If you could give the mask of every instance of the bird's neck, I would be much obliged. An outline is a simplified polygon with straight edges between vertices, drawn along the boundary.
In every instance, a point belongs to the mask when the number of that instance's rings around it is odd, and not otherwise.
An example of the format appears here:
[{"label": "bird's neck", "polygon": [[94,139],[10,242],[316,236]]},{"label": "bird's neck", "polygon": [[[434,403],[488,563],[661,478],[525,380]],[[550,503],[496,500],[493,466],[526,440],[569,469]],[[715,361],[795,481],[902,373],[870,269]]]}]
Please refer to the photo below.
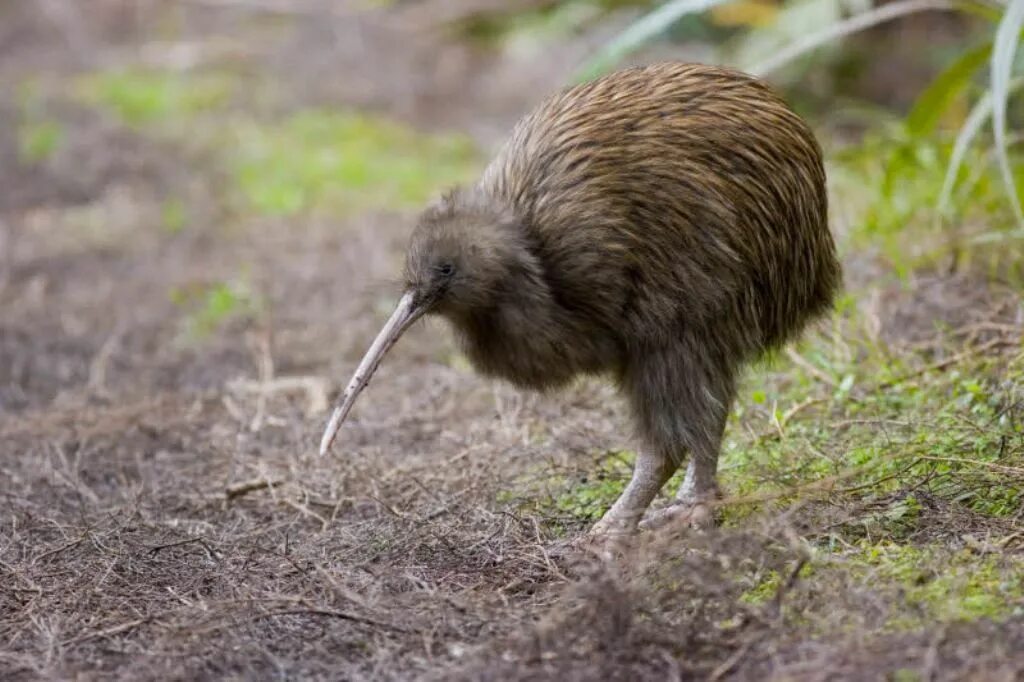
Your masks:
[{"label": "bird's neck", "polygon": [[519,386],[531,388],[544,388],[560,382],[551,370],[551,359],[557,355],[558,331],[546,305],[542,302],[513,296],[499,304],[486,309],[479,309],[452,319],[461,348],[477,371],[485,375],[505,379]]},{"label": "bird's neck", "polygon": [[613,339],[607,335],[588,333],[586,326],[558,306],[556,300],[545,291],[532,291],[527,287],[510,293],[494,306],[450,318],[456,331],[460,346],[477,371],[485,375],[504,379],[520,387],[541,390],[563,386],[580,373],[599,373],[616,367],[617,349]]}]

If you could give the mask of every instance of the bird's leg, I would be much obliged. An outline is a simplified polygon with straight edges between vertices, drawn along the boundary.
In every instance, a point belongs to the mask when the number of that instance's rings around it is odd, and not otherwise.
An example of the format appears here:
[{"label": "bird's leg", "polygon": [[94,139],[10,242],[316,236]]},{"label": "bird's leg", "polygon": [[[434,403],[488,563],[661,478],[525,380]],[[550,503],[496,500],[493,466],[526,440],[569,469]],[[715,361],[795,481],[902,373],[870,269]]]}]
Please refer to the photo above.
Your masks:
[{"label": "bird's leg", "polygon": [[712,456],[698,457],[691,457],[684,480],[676,494],[676,501],[682,504],[691,504],[705,503],[712,500],[718,496],[717,474],[718,450]]},{"label": "bird's leg", "polygon": [[640,527],[645,529],[657,527],[670,520],[685,520],[692,526],[706,526],[714,522],[710,503],[715,496],[717,463],[726,421],[735,393],[734,377],[728,349],[717,348],[702,338],[688,338],[684,334],[672,348],[653,349],[642,354],[640,362],[626,374],[626,387],[631,393],[635,420],[643,438],[678,464],[689,453],[686,477],[672,505],[649,516]]},{"label": "bird's leg", "polygon": [[701,528],[711,527],[714,520],[710,504],[719,494],[716,478],[717,454],[712,458],[694,456],[690,458],[684,480],[676,494],[675,501],[668,506],[649,514],[639,526],[646,530],[656,529],[672,521],[685,522],[694,527]]},{"label": "bird's leg", "polygon": [[648,507],[678,467],[672,458],[646,448],[638,453],[631,481],[617,500],[601,519],[590,531],[591,535],[604,535],[634,532]]}]

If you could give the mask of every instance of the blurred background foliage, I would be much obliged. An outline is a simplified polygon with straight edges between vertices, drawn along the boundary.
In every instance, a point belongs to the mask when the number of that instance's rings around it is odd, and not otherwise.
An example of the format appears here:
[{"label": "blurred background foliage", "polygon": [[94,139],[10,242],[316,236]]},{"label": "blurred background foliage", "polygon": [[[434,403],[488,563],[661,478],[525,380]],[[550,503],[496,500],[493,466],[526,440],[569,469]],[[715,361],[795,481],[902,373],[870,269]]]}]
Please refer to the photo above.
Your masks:
[{"label": "blurred background foliage", "polygon": [[936,227],[970,224],[982,218],[987,228],[968,238],[980,242],[1002,242],[1023,237],[1019,196],[1024,185],[1019,149],[1022,104],[1016,95],[1021,58],[1016,49],[1020,41],[1024,3],[1017,1],[899,0],[877,3],[866,0],[682,0],[655,2],[630,0],[569,0],[533,3],[523,10],[481,12],[458,22],[457,30],[475,39],[491,43],[548,40],[603,28],[605,35],[576,73],[577,79],[589,78],[624,64],[689,54],[703,61],[734,66],[769,78],[802,113],[824,128],[836,177],[855,190],[862,204],[862,233],[884,244],[885,237],[912,222],[924,220]]},{"label": "blurred background foliage", "polygon": [[[66,105],[83,106],[142,138],[158,140],[220,173],[212,191],[240,221],[269,217],[350,216],[373,210],[411,210],[448,185],[472,178],[515,118],[550,89],[628,65],[668,58],[731,65],[765,77],[813,124],[826,151],[836,232],[845,251],[883,256],[892,271],[905,274],[919,268],[956,269],[971,258],[1005,281],[1024,282],[1024,259],[1016,257],[1024,230],[1019,197],[1024,188],[1020,145],[1024,107],[1019,94],[1024,0],[427,0],[102,0],[92,15],[75,2],[49,0],[36,10],[78,55],[73,76],[47,77],[45,61],[31,78],[23,68],[10,95],[17,107],[14,153],[28,168],[70,168],[82,143],[81,123]],[[419,60],[389,62],[388,52],[369,39],[364,73],[338,71],[329,61],[361,52],[358,24],[367,13],[411,24],[410,36],[430,36]],[[157,221],[169,234],[187,233],[202,214],[184,180],[161,196]],[[324,42],[289,46],[305,55],[267,57],[257,37],[322,22]],[[10,30],[25,6],[0,5],[0,37],[12,45],[40,38]],[[222,22],[204,26],[188,19],[196,9],[226,11]],[[116,51],[90,49],[105,42],[104,31],[115,36]],[[429,80],[454,82],[447,91],[430,92]],[[506,82],[519,83],[526,92],[508,94]],[[401,45],[394,53],[414,51],[416,45]],[[535,93],[528,84],[532,75],[539,78]]]},{"label": "blurred background foliage", "polygon": [[[223,6],[252,12],[269,30],[284,21],[321,12],[334,21],[351,22],[345,12],[419,13],[423,33],[447,32],[455,43],[474,45],[481,51],[551,56],[553,72],[566,73],[565,81],[586,79],[620,66],[667,58],[729,64],[768,78],[818,129],[833,167],[831,176],[857,204],[856,231],[887,245],[890,236],[913,222],[948,231],[956,242],[1004,243],[1024,236],[1019,196],[1024,185],[1019,146],[1024,108],[1018,95],[1024,0],[542,0],[495,1],[361,0],[354,2],[250,0],[188,0],[182,3],[103,0],[102,6],[119,5],[118,21],[127,22],[150,6]],[[372,112],[337,111],[335,106],[295,113],[287,120],[235,116],[231,104],[262,110],[285,108],[229,68],[191,68],[188,57],[166,52],[161,68],[142,68],[122,58],[115,68],[98,68],[78,79],[72,90],[79,101],[104,109],[128,127],[174,133],[182,140],[221,149],[241,201],[261,213],[290,215],[300,211],[418,204],[439,187],[471,176],[476,162],[471,142],[459,136],[424,138]],[[34,106],[31,86],[21,92],[24,125],[18,131],[18,152],[23,161],[40,163],[59,151],[65,132]],[[57,1],[41,7],[61,7],[67,42],[82,40],[75,22],[84,18],[82,7]],[[184,28],[165,12],[156,23],[169,44]],[[571,53],[557,51],[567,44],[583,46]]]}]

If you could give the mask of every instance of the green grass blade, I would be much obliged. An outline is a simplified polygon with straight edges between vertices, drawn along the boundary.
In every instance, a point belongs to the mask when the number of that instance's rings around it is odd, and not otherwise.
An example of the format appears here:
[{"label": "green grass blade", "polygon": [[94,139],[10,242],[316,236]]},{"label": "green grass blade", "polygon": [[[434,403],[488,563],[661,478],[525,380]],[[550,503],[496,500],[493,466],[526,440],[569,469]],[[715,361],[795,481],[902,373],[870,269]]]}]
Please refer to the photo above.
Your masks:
[{"label": "green grass blade", "polygon": [[611,68],[629,54],[633,52],[666,30],[685,15],[702,12],[726,1],[727,0],[674,0],[665,4],[642,17],[628,27],[598,53],[595,57],[585,64],[576,77],[577,81],[587,80],[603,73]]},{"label": "green grass blade", "polygon": [[907,15],[924,11],[948,11],[958,9],[961,5],[951,0],[900,0],[870,10],[836,23],[795,42],[766,61],[758,65],[749,66],[745,69],[755,75],[762,76],[775,71],[803,55],[823,45],[870,27]]},{"label": "green grass blade", "polygon": [[938,210],[940,215],[944,215],[948,208],[949,203],[959,170],[972,142],[992,112],[992,97],[990,91],[986,91],[982,97],[977,101],[967,117],[956,138],[938,201]]},{"label": "green grass blade", "polygon": [[[960,167],[975,137],[992,114],[993,106],[992,92],[989,90],[977,101],[965,120],[958,134],[954,144],[942,189],[939,196],[938,205],[939,215],[944,214],[948,207]],[[1008,85],[1008,95],[1014,93],[1024,85],[1024,79],[1017,78]]]},{"label": "green grass blade", "polygon": [[985,0],[981,2],[964,2],[958,7],[965,12],[986,20],[996,24],[1002,19],[1006,5],[1006,0]]},{"label": "green grass blade", "polygon": [[1024,227],[1024,218],[1010,165],[1006,135],[1006,111],[1010,93],[1010,83],[1014,59],[1020,40],[1021,29],[1024,24],[1024,0],[1010,0],[1003,18],[999,24],[996,34],[991,60],[992,117],[996,155],[1001,173],[1010,201],[1019,224]]},{"label": "green grass blade", "polygon": [[[768,25],[759,27],[746,31],[734,41],[735,47],[726,47],[726,51],[730,56],[730,62],[736,64],[756,64],[776,54],[802,38],[841,21],[846,13],[846,0],[791,0],[783,3]],[[868,0],[868,5],[865,11],[870,8],[870,3],[874,0]]]},{"label": "green grass blade", "polygon": [[964,53],[931,82],[929,86],[919,95],[905,120],[905,124],[909,133],[916,136],[923,136],[933,133],[941,117],[949,107],[954,98],[965,90],[970,83],[972,77],[989,59],[994,45],[990,41]]}]

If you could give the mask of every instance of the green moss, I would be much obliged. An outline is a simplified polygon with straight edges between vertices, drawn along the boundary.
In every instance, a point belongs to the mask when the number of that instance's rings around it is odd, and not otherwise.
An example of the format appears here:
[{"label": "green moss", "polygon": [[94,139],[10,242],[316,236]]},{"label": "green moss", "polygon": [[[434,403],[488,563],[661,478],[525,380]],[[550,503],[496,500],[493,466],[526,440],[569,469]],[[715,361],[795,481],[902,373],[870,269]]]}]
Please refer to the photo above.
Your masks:
[{"label": "green moss", "polygon": [[520,513],[536,514],[547,521],[548,530],[556,536],[564,535],[571,527],[584,526],[599,518],[624,489],[630,478],[633,453],[612,451],[605,454],[582,474],[552,474],[549,466],[541,465],[532,468],[512,482],[510,486],[496,495],[496,502],[503,506],[513,508]]},{"label": "green moss", "polygon": [[471,143],[462,137],[423,135],[398,124],[359,114],[322,111],[307,111],[294,115],[276,126],[242,122],[231,129],[231,142],[226,150],[237,187],[250,208],[265,214],[288,215],[315,208],[339,213],[375,207],[399,208],[420,205],[435,192],[449,185],[470,179],[478,167],[476,153]]},{"label": "green moss", "polygon": [[[762,573],[757,573],[748,577],[747,582],[753,585],[740,596],[740,601],[752,605],[763,605],[775,598],[779,591],[782,578],[778,570],[769,570]],[[813,562],[805,562],[800,568],[797,577],[800,581],[807,581],[815,574],[817,567]],[[791,574],[795,564],[787,570],[787,575]]]},{"label": "green moss", "polygon": [[209,336],[230,320],[249,315],[256,315],[259,311],[259,302],[243,280],[231,283],[221,282],[187,288],[173,289],[170,295],[171,301],[183,311],[182,324],[184,339],[189,342],[199,341]]},{"label": "green moss", "polygon": [[[864,539],[853,545],[824,544],[813,552],[811,560],[801,568],[795,588],[808,595],[826,594],[839,590],[856,594],[872,593],[876,604],[888,606],[880,625],[890,631],[912,630],[937,623],[986,619],[998,621],[1024,613],[1024,558],[1012,555],[989,554],[979,555],[969,550],[956,551],[937,543],[920,546],[884,540],[876,542]],[[755,569],[746,579],[750,586],[740,597],[741,602],[754,606],[765,605],[777,596],[782,578],[779,571]],[[805,624],[834,622],[831,602],[813,597],[809,603],[794,597],[783,604],[787,617]]]},{"label": "green moss", "polygon": [[[228,107],[234,97],[250,97],[239,76],[224,72],[182,72],[132,69],[96,72],[81,78],[75,86],[80,100],[111,113],[126,124],[200,152],[214,154],[230,175],[229,189],[242,211],[283,217],[309,211],[342,214],[376,208],[404,209],[420,205],[441,189],[471,179],[481,166],[477,151],[469,139],[458,135],[429,135],[376,116],[343,111],[311,109],[296,113],[278,121],[259,120]],[[180,212],[169,217],[169,225],[180,224]],[[32,144],[33,150],[45,149],[45,140]]]},{"label": "green moss", "polygon": [[169,233],[174,234],[181,232],[185,227],[188,221],[188,211],[187,207],[183,201],[179,199],[169,199],[162,204],[161,211],[161,224],[164,230]]},{"label": "green moss", "polygon": [[779,587],[781,578],[778,572],[773,570],[768,572],[764,577],[756,581],[754,586],[741,595],[740,600],[745,603],[753,605],[760,605],[768,602],[777,594]]},{"label": "green moss", "polygon": [[64,139],[65,135],[65,129],[59,122],[45,119],[24,121],[18,128],[18,141],[19,157],[23,162],[32,163],[40,163],[51,157],[58,150]]},{"label": "green moss", "polygon": [[912,628],[921,626],[922,620],[948,622],[984,618],[999,620],[1024,612],[1024,560],[1016,556],[985,555],[981,557],[969,550],[953,552],[941,547],[901,545],[889,542],[873,543],[862,541],[854,552],[842,556],[850,570],[872,587],[890,582],[898,587],[902,603],[894,606],[890,625],[895,628]]},{"label": "green moss", "polygon": [[629,482],[635,454],[626,452],[610,452],[593,472],[575,480],[552,481],[561,491],[554,499],[554,508],[560,512],[582,520],[598,520],[615,501]]},{"label": "green moss", "polygon": [[234,88],[234,81],[229,75],[214,73],[184,73],[173,71],[128,69],[95,73],[80,78],[76,89],[81,98],[87,102],[108,110],[128,125],[139,126],[170,122],[181,122],[203,113],[223,108],[229,100]]},{"label": "green moss", "polygon": [[[567,529],[587,526],[601,517],[620,495],[631,478],[635,453],[624,451],[609,451],[594,460],[593,465],[583,465],[584,473],[563,473],[552,475],[549,466],[539,465],[520,477],[496,496],[496,503],[515,508],[521,513],[536,514],[548,521],[548,529],[556,535],[562,535]],[[681,483],[685,472],[679,471],[662,490],[662,497],[670,497]]]}]

